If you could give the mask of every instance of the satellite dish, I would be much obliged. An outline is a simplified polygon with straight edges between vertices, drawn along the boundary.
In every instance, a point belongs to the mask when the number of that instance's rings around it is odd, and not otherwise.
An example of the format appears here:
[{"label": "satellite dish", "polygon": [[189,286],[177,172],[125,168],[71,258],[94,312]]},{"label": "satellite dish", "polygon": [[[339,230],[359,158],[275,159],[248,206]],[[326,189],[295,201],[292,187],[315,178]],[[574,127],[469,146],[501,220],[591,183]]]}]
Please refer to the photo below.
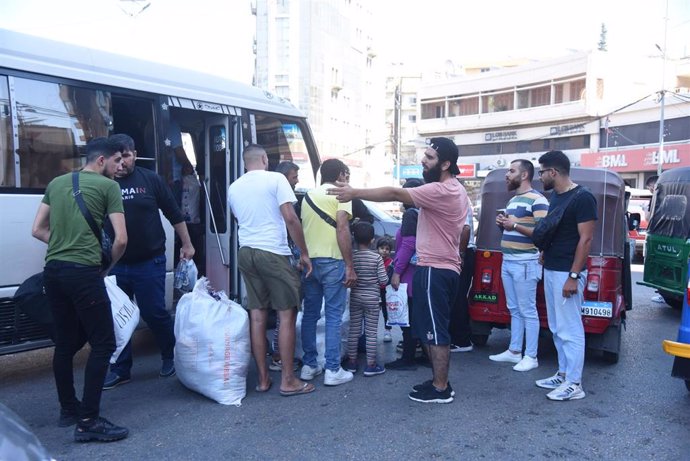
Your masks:
[{"label": "satellite dish", "polygon": [[502,158],[500,158],[496,161],[496,165],[499,167],[504,167],[506,164],[506,160]]}]

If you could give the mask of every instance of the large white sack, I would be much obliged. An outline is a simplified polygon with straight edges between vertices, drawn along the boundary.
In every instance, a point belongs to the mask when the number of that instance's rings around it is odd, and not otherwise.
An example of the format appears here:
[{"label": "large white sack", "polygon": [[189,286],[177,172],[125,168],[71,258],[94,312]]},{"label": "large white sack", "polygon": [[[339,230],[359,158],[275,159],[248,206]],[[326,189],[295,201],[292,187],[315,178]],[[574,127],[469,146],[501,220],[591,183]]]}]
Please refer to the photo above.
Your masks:
[{"label": "large white sack", "polygon": [[193,292],[184,295],[178,302],[175,319],[175,366],[178,379],[187,387],[208,397],[222,404],[241,406],[241,400],[246,396],[246,381],[251,352],[248,314],[240,305],[228,299],[224,292],[216,293],[220,299],[215,299],[209,292],[209,281],[203,277],[196,282]]}]

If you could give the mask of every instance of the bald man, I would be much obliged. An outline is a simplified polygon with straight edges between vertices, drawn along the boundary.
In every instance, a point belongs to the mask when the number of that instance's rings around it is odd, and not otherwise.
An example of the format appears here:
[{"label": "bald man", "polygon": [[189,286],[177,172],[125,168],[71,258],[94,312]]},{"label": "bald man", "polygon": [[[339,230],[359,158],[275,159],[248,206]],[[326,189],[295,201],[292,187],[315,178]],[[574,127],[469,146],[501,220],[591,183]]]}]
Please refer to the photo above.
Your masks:
[{"label": "bald man", "polygon": [[257,392],[267,392],[271,386],[266,359],[267,347],[265,337],[269,305],[277,311],[280,322],[279,336],[282,370],[280,395],[289,396],[309,393],[315,390],[314,385],[295,378],[293,367],[295,339],[295,326],[297,307],[300,303],[300,279],[290,262],[291,253],[287,238],[288,233],[300,250],[300,261],[307,277],[311,272],[312,267],[300,222],[294,210],[295,195],[285,176],[279,173],[266,171],[268,166],[268,157],[263,147],[255,144],[245,147],[243,158],[247,172],[230,185],[228,192],[228,203],[238,222],[239,229],[238,234],[240,246],[238,258],[238,265],[247,289],[248,305],[250,320],[252,351],[257,364],[258,376]]}]

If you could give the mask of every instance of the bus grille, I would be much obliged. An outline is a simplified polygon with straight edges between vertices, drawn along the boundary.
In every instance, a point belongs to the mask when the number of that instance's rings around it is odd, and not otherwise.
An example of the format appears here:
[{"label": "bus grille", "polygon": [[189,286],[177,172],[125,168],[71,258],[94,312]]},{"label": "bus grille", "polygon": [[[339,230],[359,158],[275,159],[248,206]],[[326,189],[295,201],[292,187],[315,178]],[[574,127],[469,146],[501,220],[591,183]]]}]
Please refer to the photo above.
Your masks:
[{"label": "bus grille", "polygon": [[12,299],[5,298],[0,300],[0,355],[29,350],[53,345],[48,332],[44,327],[36,323],[23,313]]}]

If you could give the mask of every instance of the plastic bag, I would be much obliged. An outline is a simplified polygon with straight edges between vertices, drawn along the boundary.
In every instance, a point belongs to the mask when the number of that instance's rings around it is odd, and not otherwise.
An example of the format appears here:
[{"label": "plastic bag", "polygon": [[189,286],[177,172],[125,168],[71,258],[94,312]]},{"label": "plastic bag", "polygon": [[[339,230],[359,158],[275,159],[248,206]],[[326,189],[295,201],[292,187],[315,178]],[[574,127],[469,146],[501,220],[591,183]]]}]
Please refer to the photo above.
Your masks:
[{"label": "plastic bag", "polygon": [[131,338],[133,333],[139,324],[140,316],[140,312],[137,306],[127,295],[124,291],[117,286],[116,280],[116,276],[109,276],[104,279],[107,292],[110,300],[113,319],[113,323],[116,342],[116,349],[110,358],[110,363],[114,364],[122,351]]},{"label": "plastic bag", "polygon": [[190,292],[194,288],[198,275],[198,270],[193,260],[180,259],[174,274],[174,288],[184,293]]},{"label": "plastic bag", "polygon": [[386,324],[388,326],[396,326],[409,327],[409,311],[407,293],[407,283],[400,283],[398,290],[396,290],[390,285],[386,286],[386,305],[388,317]]},{"label": "plastic bag", "polygon": [[210,294],[208,280],[204,276],[196,282],[192,292],[182,296],[177,305],[174,330],[176,339],[175,352],[175,367],[178,378],[184,386],[222,404],[240,406],[242,400],[246,395],[246,381],[251,354],[248,314],[240,305],[228,299],[224,292]]}]

